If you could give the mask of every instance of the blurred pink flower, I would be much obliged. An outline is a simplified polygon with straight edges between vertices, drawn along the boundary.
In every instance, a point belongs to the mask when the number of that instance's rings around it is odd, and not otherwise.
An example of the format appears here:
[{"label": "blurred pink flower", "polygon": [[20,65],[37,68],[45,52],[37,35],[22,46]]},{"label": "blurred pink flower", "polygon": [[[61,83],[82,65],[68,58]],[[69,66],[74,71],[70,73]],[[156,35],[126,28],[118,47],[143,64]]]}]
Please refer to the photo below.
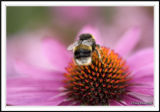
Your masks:
[{"label": "blurred pink flower", "polygon": [[[50,35],[54,35],[50,33],[48,29],[40,29],[37,31],[29,32],[21,33],[17,35],[12,35],[12,37],[8,37],[7,40],[7,75],[12,76],[14,76],[18,74],[16,70],[15,69],[14,63],[15,59],[20,59],[24,62],[29,63],[33,63],[31,64],[40,68],[44,68],[48,70],[53,69],[51,70],[55,69],[49,62],[45,57],[45,55],[42,49],[41,44],[41,38],[43,38],[43,36]],[[39,54],[38,58],[37,55],[37,54]]]},{"label": "blurred pink flower", "polygon": [[108,39],[109,38],[104,38],[105,43],[110,47],[114,47],[114,43],[118,43],[117,38],[123,34],[121,33],[126,31],[126,29],[136,26],[140,28],[141,30],[141,38],[137,44],[137,45],[135,48],[135,50],[140,49],[147,48],[145,47],[153,46],[153,23],[153,11],[151,11],[151,9],[154,10],[150,7],[115,7],[114,10],[115,11],[112,17],[112,21],[106,21],[106,26],[105,24],[103,29],[102,27],[102,35],[103,37],[107,35],[107,37],[111,37]]},{"label": "blurred pink flower", "polygon": [[[16,71],[24,75],[20,77],[7,78],[7,104],[12,105],[80,105],[79,102],[76,102],[69,99],[67,95],[64,91],[65,83],[63,80],[65,79],[64,74],[66,72],[64,68],[66,67],[71,59],[71,57],[64,46],[59,42],[49,37],[41,39],[42,43],[40,45],[41,50],[42,50],[46,57],[52,65],[54,69],[47,69],[41,66],[41,67],[36,65],[27,63],[21,59],[17,59],[13,62],[15,67]],[[123,98],[120,101],[109,99],[109,105],[152,105],[153,101],[153,48],[148,48],[140,50],[133,54],[128,57],[125,56],[134,49],[137,43],[140,39],[140,32],[138,28],[131,28],[119,41],[119,42],[115,47],[115,51],[121,55],[125,59],[127,59],[127,64],[131,72],[132,73],[128,75],[132,77],[132,80],[130,80],[126,83],[133,83],[135,84],[126,88],[127,91]],[[93,34],[96,32],[92,29],[93,28],[88,26],[81,30],[81,32],[85,32]],[[101,42],[103,42],[103,39],[99,37],[97,32],[95,37],[97,42],[101,45]],[[41,54],[35,50],[34,51],[38,59]],[[105,43],[102,44],[105,45]]]},{"label": "blurred pink flower", "polygon": [[57,21],[59,25],[60,23],[63,27],[64,26],[68,24],[78,25],[80,24],[77,24],[77,22],[83,24],[81,25],[86,24],[89,22],[92,22],[98,18],[99,17],[98,14],[99,8],[94,7],[90,7],[86,6],[87,7],[81,6],[76,7],[72,6],[65,6],[63,7],[54,7],[50,10],[53,12],[53,19],[56,19],[56,23]]}]

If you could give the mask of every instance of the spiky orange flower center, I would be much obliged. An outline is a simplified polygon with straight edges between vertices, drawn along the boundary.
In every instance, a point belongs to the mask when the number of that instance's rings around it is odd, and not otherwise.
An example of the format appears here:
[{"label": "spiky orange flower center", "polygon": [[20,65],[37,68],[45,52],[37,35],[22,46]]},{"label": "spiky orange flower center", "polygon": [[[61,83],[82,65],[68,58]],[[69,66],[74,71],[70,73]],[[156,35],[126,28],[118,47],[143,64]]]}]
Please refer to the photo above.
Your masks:
[{"label": "spiky orange flower center", "polygon": [[130,79],[127,77],[129,73],[128,70],[128,66],[126,66],[125,61],[117,54],[112,50],[101,46],[101,50],[100,48],[99,51],[101,55],[101,60],[96,52],[93,52],[92,57],[92,63],[91,65],[79,66],[77,65],[73,62],[69,63],[69,65],[66,69],[69,73],[65,73],[66,81],[65,79],[66,86],[66,90],[69,98],[80,103],[80,104],[87,105],[108,105],[109,100],[111,99],[120,100],[122,95],[124,95],[126,91],[126,87],[128,86],[127,81]]}]

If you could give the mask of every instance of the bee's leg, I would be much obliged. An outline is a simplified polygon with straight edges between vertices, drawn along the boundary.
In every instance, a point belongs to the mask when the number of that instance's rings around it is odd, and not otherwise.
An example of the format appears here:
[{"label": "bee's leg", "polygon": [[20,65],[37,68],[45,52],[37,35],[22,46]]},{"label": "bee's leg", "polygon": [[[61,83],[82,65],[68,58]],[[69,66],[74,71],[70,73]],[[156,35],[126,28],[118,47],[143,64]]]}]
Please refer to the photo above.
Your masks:
[{"label": "bee's leg", "polygon": [[97,46],[100,50],[100,45],[96,44],[96,48]]},{"label": "bee's leg", "polygon": [[[101,55],[96,47],[95,51],[96,51],[101,62],[103,64],[101,57]],[[100,46],[98,44],[97,47],[101,50]]]}]

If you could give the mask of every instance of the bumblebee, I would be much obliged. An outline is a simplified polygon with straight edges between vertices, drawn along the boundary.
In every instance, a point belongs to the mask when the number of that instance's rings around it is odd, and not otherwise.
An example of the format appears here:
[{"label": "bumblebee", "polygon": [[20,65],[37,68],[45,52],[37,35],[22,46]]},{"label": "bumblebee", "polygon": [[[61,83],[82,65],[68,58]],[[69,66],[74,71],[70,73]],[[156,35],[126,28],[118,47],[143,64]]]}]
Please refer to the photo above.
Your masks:
[{"label": "bumblebee", "polygon": [[67,48],[68,50],[72,50],[74,55],[74,62],[78,65],[90,65],[92,61],[92,54],[95,50],[97,53],[100,60],[101,58],[100,54],[99,52],[97,48],[97,47],[99,48],[101,47],[97,44],[96,43],[96,42],[94,38],[91,34],[82,34],[79,36],[79,40],[76,41]]}]

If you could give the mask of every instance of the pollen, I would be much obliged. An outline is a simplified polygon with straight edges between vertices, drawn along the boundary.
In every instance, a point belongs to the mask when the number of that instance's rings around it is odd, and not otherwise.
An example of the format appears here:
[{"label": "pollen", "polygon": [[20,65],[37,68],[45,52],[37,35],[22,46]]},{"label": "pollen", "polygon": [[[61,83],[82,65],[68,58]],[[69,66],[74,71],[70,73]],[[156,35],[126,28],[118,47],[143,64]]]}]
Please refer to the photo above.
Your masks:
[{"label": "pollen", "polygon": [[124,60],[116,53],[111,49],[105,47],[101,47],[99,50],[101,56],[101,60],[100,58],[96,52],[92,52],[92,62],[90,65],[78,66],[80,65],[75,65],[73,61],[69,63],[68,67],[66,67],[67,73],[65,73],[65,77],[66,77],[65,81],[66,85],[65,87],[65,91],[70,99],[79,103],[82,105],[107,105],[109,104],[109,100],[121,100],[121,98],[125,95],[126,91],[127,93],[126,88],[130,85],[126,82],[131,79],[128,77],[129,73],[128,67],[126,64],[125,60]]}]

